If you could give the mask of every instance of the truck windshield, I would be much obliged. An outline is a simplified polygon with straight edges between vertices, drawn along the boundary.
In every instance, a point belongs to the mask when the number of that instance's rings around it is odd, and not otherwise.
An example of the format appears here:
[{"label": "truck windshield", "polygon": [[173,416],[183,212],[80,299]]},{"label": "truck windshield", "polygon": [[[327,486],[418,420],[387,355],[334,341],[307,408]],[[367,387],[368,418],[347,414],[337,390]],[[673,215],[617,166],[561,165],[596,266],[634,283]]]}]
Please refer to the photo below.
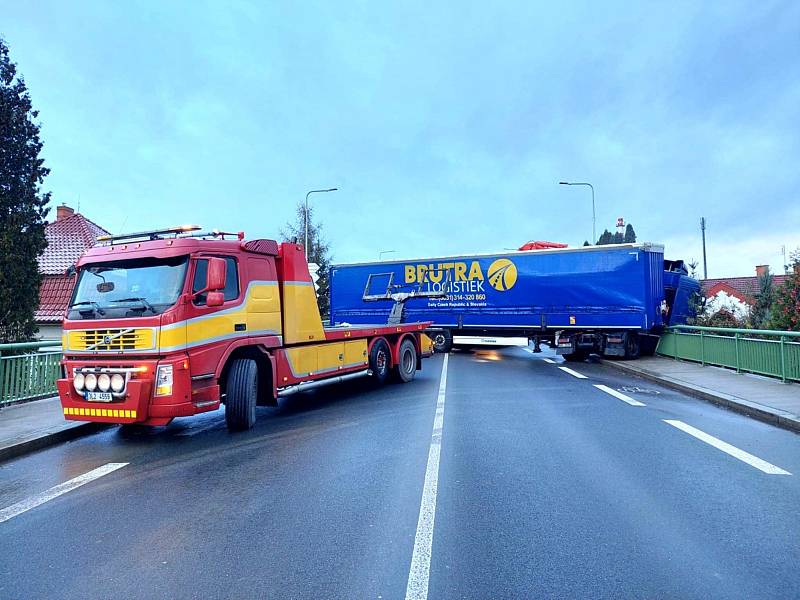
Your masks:
[{"label": "truck windshield", "polygon": [[86,318],[91,319],[106,317],[118,318],[143,316],[161,313],[175,303],[183,288],[188,260],[187,255],[167,258],[145,258],[87,265],[81,268],[68,313],[70,319]]}]

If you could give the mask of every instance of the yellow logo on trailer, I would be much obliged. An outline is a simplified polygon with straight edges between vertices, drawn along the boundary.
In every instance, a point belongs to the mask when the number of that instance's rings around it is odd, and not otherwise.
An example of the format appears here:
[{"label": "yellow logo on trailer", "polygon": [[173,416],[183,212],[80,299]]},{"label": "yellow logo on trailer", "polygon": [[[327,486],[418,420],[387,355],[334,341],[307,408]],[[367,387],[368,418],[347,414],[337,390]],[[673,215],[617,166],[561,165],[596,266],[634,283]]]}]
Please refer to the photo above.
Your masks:
[{"label": "yellow logo on trailer", "polygon": [[492,262],[487,270],[488,280],[489,284],[495,289],[499,291],[506,291],[512,288],[515,284],[517,280],[517,269],[513,262],[505,258],[501,258]]}]

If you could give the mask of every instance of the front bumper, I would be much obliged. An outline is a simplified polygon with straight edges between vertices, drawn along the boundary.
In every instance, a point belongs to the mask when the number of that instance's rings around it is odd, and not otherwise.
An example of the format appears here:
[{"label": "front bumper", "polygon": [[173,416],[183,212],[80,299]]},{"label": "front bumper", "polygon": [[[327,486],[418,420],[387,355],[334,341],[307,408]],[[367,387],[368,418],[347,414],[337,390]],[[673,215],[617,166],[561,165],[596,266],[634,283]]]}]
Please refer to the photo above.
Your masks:
[{"label": "front bumper", "polygon": [[82,421],[90,421],[114,423],[127,423],[142,422],[148,419],[148,407],[152,393],[153,379],[136,379],[128,382],[125,395],[122,399],[110,402],[104,402],[88,401],[74,389],[72,379],[58,379],[57,385],[65,418],[69,420]]}]

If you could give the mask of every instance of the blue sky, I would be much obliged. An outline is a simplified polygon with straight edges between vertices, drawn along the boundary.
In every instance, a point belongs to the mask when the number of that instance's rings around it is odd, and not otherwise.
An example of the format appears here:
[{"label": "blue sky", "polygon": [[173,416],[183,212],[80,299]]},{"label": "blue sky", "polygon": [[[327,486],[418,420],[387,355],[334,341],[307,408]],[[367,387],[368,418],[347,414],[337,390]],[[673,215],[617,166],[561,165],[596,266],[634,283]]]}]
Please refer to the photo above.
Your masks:
[{"label": "blue sky", "polygon": [[372,260],[384,249],[408,257],[502,250],[535,238],[579,244],[591,236],[591,202],[588,188],[557,186],[558,180],[592,181],[596,190],[598,230],[613,226],[620,215],[633,224],[641,240],[665,243],[670,258],[701,259],[699,217],[707,216],[709,276],[754,275],[754,264],[782,265],[780,249],[800,247],[800,2],[615,3],[487,3],[265,2],[0,2],[0,31],[27,82],[40,116],[53,203],[66,202],[111,231],[133,231],[188,222],[248,233],[248,237],[274,237],[310,188],[339,187],[339,192],[311,197],[339,262]]}]

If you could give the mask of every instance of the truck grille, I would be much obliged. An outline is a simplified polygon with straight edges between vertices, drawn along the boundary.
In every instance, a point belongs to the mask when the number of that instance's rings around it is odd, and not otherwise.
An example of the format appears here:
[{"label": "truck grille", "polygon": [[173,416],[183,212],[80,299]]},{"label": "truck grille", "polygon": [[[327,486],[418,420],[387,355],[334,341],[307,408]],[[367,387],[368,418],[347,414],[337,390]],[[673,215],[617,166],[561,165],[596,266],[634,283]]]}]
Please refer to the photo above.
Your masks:
[{"label": "truck grille", "polygon": [[100,329],[69,332],[69,349],[80,351],[110,351],[145,350],[154,348],[154,331],[149,328],[118,328],[114,329]]}]

